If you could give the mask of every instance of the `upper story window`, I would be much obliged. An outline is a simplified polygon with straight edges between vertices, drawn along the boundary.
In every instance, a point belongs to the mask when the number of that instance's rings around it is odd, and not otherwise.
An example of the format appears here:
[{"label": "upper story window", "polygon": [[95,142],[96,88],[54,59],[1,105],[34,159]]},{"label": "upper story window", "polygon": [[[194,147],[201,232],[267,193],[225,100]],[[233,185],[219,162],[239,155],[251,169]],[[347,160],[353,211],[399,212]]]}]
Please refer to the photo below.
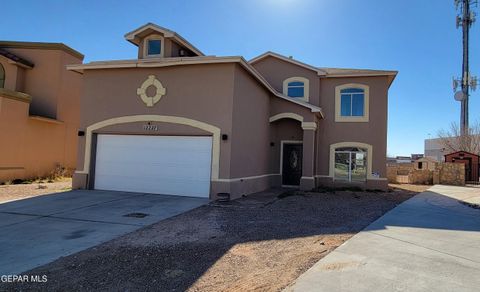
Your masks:
[{"label": "upper story window", "polygon": [[5,72],[4,68],[1,63],[0,66],[0,88],[4,88],[5,78]]},{"label": "upper story window", "polygon": [[341,111],[340,113],[342,117],[359,116],[364,116],[364,101],[365,93],[363,89],[359,88],[348,88],[340,90],[341,98]]},{"label": "upper story window", "polygon": [[283,86],[283,94],[293,98],[303,99],[301,100],[308,101],[309,99],[309,80],[303,77],[292,77],[285,80],[284,79]]},{"label": "upper story window", "polygon": [[164,51],[164,38],[158,35],[153,35],[145,38],[144,43],[144,56],[147,57],[163,57]]},{"label": "upper story window", "polygon": [[344,84],[346,85],[337,86],[335,93],[335,121],[340,122],[369,122],[369,87],[365,85],[361,84]]}]

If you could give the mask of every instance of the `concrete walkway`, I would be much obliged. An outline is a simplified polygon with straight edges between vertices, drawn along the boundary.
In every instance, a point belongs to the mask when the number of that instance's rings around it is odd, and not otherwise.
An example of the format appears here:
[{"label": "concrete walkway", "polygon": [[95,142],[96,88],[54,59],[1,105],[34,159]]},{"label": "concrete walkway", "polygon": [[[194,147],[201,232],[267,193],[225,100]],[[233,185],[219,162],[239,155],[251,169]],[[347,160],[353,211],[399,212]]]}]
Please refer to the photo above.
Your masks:
[{"label": "concrete walkway", "polygon": [[443,186],[435,186],[405,202],[389,212],[321,260],[294,282],[286,291],[462,291],[480,291],[480,210],[466,206],[460,201],[472,201],[472,198],[480,197],[480,189],[474,188]]},{"label": "concrete walkway", "polygon": [[[36,267],[99,244],[163,219],[177,215],[207,203],[209,199],[174,196],[104,191],[82,191],[81,190],[41,196],[23,200],[0,204],[0,275],[11,275],[21,273]],[[127,216],[135,213],[142,213],[148,216]]]}]

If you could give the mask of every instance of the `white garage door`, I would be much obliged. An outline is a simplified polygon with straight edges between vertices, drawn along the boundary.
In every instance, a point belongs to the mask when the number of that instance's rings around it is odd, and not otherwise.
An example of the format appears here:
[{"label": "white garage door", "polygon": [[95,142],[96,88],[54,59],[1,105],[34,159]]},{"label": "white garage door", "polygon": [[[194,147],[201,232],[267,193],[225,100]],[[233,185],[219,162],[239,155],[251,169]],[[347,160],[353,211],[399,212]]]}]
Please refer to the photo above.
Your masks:
[{"label": "white garage door", "polygon": [[212,137],[174,136],[151,136],[129,135],[98,135],[97,137],[97,146],[95,172],[95,189],[135,192],[164,194],[199,197],[208,197],[210,186]]}]

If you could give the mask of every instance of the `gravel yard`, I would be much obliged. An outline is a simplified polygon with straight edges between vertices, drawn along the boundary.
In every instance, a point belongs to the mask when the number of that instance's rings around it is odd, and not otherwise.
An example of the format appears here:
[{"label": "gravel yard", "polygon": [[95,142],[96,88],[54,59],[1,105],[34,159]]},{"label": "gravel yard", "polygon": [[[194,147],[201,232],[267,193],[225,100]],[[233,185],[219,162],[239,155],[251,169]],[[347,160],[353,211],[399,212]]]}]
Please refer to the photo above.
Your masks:
[{"label": "gravel yard", "polygon": [[37,196],[59,192],[70,191],[72,185],[71,178],[65,178],[60,181],[48,183],[38,182],[26,184],[22,184],[0,185],[0,203],[24,199]]},{"label": "gravel yard", "polygon": [[280,291],[320,259],[389,210],[417,193],[396,189],[390,192],[376,193],[344,191],[333,193],[313,193],[291,192],[285,196],[278,196],[279,190],[260,193],[222,204],[213,202],[183,214],[160,222],[106,243],[59,260],[26,273],[30,275],[47,275],[48,279],[46,283],[11,284],[7,286],[0,286],[0,290],[9,289],[56,291],[90,291],[94,290],[121,291],[253,291]]}]

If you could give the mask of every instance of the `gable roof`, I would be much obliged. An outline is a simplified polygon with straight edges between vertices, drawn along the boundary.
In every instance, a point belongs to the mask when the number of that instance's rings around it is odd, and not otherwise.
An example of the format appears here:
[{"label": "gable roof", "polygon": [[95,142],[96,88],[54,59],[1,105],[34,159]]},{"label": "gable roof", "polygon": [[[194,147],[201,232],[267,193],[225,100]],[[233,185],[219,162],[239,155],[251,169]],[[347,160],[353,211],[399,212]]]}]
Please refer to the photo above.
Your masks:
[{"label": "gable roof", "polygon": [[282,99],[306,108],[310,109],[311,112],[320,114],[323,118],[324,116],[321,108],[308,103],[284,95],[278,92],[265,80],[263,76],[259,73],[241,56],[222,57],[206,56],[200,56],[196,57],[159,58],[113,61],[101,61],[91,62],[87,64],[69,65],[67,66],[67,70],[83,73],[84,70],[107,69],[130,68],[144,68],[161,67],[185,65],[227,63],[238,63],[260,83],[264,87],[275,96]]},{"label": "gable roof", "polygon": [[398,71],[386,70],[359,69],[336,68],[320,67],[316,67],[302,62],[294,59],[291,57],[287,57],[277,53],[268,51],[254,58],[249,61],[250,64],[254,64],[265,58],[269,57],[273,57],[296,65],[313,71],[317,73],[319,77],[327,78],[342,77],[355,77],[378,76],[389,76],[389,84],[391,84],[398,73]]},{"label": "gable roof", "polygon": [[0,49],[0,56],[4,56],[5,57],[14,63],[15,63],[28,68],[33,68],[34,66],[34,64],[33,63],[18,56],[1,48]]},{"label": "gable roof", "polygon": [[65,52],[81,60],[84,60],[84,55],[68,46],[62,43],[37,42],[10,41],[0,40],[0,48],[8,48],[31,49],[37,49],[56,50],[60,50]]},{"label": "gable roof", "polygon": [[126,34],[124,38],[133,44],[138,46],[139,42],[136,36],[148,30],[152,30],[163,34],[165,38],[173,38],[177,42],[190,50],[199,56],[205,56],[202,52],[181,36],[175,32],[166,28],[160,26],[153,23],[148,23]]},{"label": "gable roof", "polygon": [[268,51],[254,58],[249,61],[250,64],[254,64],[267,57],[272,57],[297,65],[315,72],[320,75],[319,70],[318,68],[308,64],[299,61],[294,59],[291,57],[287,57],[277,53],[270,51]]},{"label": "gable roof", "polygon": [[461,153],[468,154],[474,156],[480,157],[480,155],[477,155],[477,154],[465,151],[457,151],[447,154],[443,155],[446,156],[444,157],[449,156]]}]

